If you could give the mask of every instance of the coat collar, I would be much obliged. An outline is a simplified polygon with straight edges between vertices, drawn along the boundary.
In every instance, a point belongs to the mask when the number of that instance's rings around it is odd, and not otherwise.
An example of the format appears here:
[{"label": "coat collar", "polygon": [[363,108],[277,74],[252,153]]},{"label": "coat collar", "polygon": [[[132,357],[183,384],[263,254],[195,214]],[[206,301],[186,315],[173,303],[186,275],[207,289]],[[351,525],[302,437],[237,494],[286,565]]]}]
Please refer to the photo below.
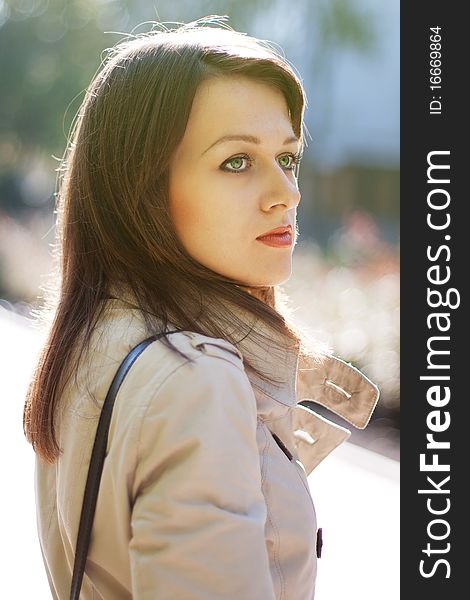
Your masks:
[{"label": "coat collar", "polygon": [[[344,419],[356,428],[366,428],[379,397],[379,391],[376,385],[355,367],[343,360],[330,354],[323,354],[314,357],[301,354],[298,347],[286,335],[266,331],[267,326],[258,321],[251,323],[252,333],[244,337],[236,346],[243,357],[247,356],[252,364],[268,376],[267,381],[245,365],[246,372],[255,391],[259,411],[267,417],[271,429],[282,428],[282,421],[269,398],[291,409],[290,425],[286,423],[284,430],[278,429],[278,433],[294,455],[299,458],[307,476],[314,470],[319,463],[350,436],[349,430],[318,414],[311,407],[311,402],[321,405]],[[255,343],[255,332],[263,334],[278,344]],[[279,383],[274,383],[271,378],[277,379]]]},{"label": "coat collar", "polygon": [[356,428],[365,429],[379,399],[379,391],[376,385],[359,370],[351,364],[333,355],[308,356],[301,354],[299,348],[285,335],[266,331],[268,327],[258,321],[251,323],[252,332],[271,338],[275,344],[261,344],[255,341],[256,336],[249,334],[236,345],[243,356],[247,356],[253,365],[268,376],[267,381],[251,369],[247,369],[251,383],[271,398],[287,406],[294,407],[301,402],[307,400],[317,403],[344,419]]}]

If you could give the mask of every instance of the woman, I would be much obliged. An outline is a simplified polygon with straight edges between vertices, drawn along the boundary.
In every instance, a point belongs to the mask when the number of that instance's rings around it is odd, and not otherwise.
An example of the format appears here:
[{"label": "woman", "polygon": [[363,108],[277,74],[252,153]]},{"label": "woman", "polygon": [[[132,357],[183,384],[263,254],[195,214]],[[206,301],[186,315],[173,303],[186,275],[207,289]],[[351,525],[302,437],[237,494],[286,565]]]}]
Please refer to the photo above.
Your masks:
[{"label": "woman", "polygon": [[48,340],[41,355],[25,407],[25,431],[37,454],[37,498],[39,537],[53,598],[68,598],[82,499],[100,408],[118,366],[131,348],[153,333],[169,332],[145,350],[128,374],[116,398],[82,591],[82,598],[307,600],[314,597],[317,554],[321,553],[315,513],[305,476],[350,433],[299,404],[300,399],[312,398],[361,428],[366,426],[378,398],[377,388],[354,367],[317,349],[287,320],[275,287],[289,278],[296,235],[296,211],[300,198],[295,171],[302,153],[304,94],[301,83],[289,64],[267,45],[209,19],[170,30],[155,31],[119,44],[88,88],[64,161],[58,212],[61,283]]}]

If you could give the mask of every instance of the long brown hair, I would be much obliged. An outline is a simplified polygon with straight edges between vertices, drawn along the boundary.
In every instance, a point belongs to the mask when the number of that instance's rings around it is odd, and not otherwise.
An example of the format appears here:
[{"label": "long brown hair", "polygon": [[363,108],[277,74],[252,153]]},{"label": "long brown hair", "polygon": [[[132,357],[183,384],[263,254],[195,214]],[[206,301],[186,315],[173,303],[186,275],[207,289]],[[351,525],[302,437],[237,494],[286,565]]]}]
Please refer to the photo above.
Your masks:
[{"label": "long brown hair", "polygon": [[[226,307],[231,303],[259,319],[273,331],[285,334],[295,347],[301,347],[302,334],[280,313],[275,288],[253,291],[244,288],[242,282],[231,280],[201,265],[188,255],[176,235],[168,210],[168,169],[170,158],[183,137],[196,90],[202,81],[211,77],[238,75],[255,78],[276,87],[284,94],[295,134],[303,141],[304,92],[300,80],[286,60],[268,44],[231,29],[220,19],[206,19],[171,29],[162,28],[124,41],[113,48],[103,66],[91,82],[76,118],[70,142],[63,159],[57,198],[57,246],[60,274],[49,332],[28,391],[24,414],[24,430],[35,451],[46,461],[53,462],[60,452],[54,429],[54,417],[67,381],[76,370],[107,300],[117,290],[132,292],[133,304],[143,315],[149,334],[168,330],[169,325],[215,337],[222,337],[236,345],[239,337],[248,334],[247,325]],[[166,337],[164,343],[176,350]],[[81,348],[75,353],[78,339]]]}]

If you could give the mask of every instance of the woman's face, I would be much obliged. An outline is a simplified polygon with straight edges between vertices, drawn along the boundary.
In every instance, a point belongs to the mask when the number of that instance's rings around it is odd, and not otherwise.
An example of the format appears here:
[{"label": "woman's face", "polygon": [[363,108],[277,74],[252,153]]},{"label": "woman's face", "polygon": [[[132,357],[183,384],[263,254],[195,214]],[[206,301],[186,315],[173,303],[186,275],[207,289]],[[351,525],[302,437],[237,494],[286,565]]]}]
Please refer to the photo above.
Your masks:
[{"label": "woman's face", "polygon": [[[204,81],[197,90],[184,136],[171,160],[169,188],[171,214],[178,236],[186,250],[195,260],[216,272],[250,286],[273,286],[286,281],[291,274],[292,254],[296,236],[296,210],[300,197],[294,170],[300,145],[293,131],[284,97],[277,88],[243,77],[225,76]],[[257,239],[275,228],[290,226],[291,232],[262,240]]]}]

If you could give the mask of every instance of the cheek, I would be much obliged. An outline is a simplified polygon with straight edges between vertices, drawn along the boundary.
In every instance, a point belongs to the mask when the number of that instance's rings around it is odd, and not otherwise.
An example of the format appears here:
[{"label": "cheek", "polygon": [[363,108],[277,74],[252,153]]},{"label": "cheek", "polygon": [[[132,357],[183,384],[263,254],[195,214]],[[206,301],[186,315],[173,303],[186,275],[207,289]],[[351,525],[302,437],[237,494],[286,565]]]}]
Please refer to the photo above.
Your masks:
[{"label": "cheek", "polygon": [[176,177],[170,182],[169,191],[169,200],[170,214],[175,228],[180,240],[184,242],[188,235],[192,233],[192,229],[198,227],[202,218],[202,212],[198,198],[197,193],[191,193],[189,186],[185,184],[180,178]]},{"label": "cheek", "polygon": [[199,262],[206,264],[210,255],[216,255],[220,252],[221,244],[232,235],[230,224],[230,216],[209,192],[201,186],[177,186],[170,187],[170,213],[178,237],[188,253]]},{"label": "cheek", "polygon": [[192,203],[186,199],[184,195],[178,194],[173,194],[170,198],[170,212],[173,223],[177,232],[180,237],[191,229],[191,225],[199,218]]},{"label": "cheek", "polygon": [[170,214],[179,237],[185,245],[194,244],[201,246],[230,239],[231,241],[247,239],[249,223],[253,221],[237,202],[237,198],[229,194],[226,186],[221,189],[216,185],[201,185],[201,182],[194,182],[190,185],[186,184],[170,185]]}]

